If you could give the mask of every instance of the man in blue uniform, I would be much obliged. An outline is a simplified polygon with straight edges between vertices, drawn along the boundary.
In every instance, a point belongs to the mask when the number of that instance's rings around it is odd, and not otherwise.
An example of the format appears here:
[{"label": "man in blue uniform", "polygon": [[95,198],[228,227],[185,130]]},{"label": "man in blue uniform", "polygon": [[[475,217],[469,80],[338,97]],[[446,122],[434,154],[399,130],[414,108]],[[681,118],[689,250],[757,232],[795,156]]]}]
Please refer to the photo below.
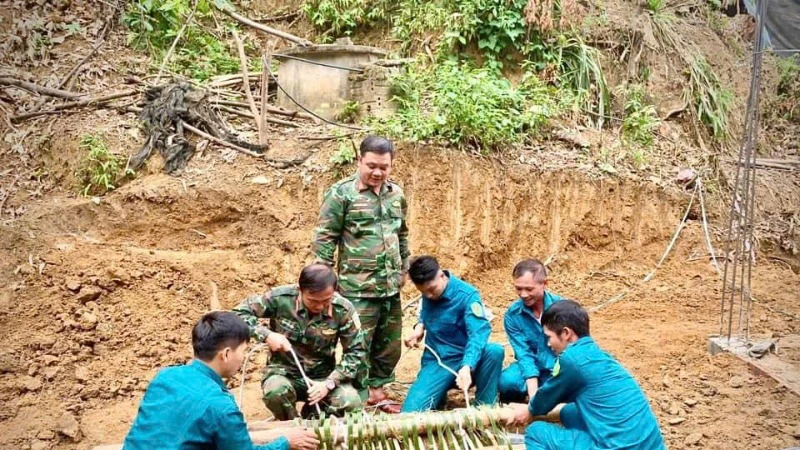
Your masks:
[{"label": "man in blue uniform", "polygon": [[314,433],[305,429],[287,430],[283,437],[264,445],[254,445],[247,430],[243,416],[223,380],[236,375],[244,359],[245,350],[250,334],[248,326],[232,312],[215,311],[204,315],[192,329],[192,342],[195,359],[190,364],[166,368],[159,371],[147,388],[136,418],[123,445],[123,450],[308,450],[318,449],[319,443]]},{"label": "man in blue uniform", "polygon": [[516,264],[512,272],[513,282],[518,298],[507,310],[504,317],[504,327],[517,361],[502,371],[498,386],[500,402],[523,402],[533,397],[537,390],[550,376],[556,357],[552,350],[547,345],[547,339],[542,327],[541,318],[545,310],[562,298],[545,290],[548,282],[546,268],[540,261],[533,259],[525,259]]},{"label": "man in blue uniform", "polygon": [[[405,342],[408,347],[417,347],[424,336],[426,348],[422,357],[421,368],[416,381],[411,387],[402,407],[402,412],[419,412],[443,407],[448,390],[456,386],[464,391],[473,385],[474,373],[476,390],[474,405],[493,404],[497,402],[497,381],[501,372],[504,353],[502,346],[488,342],[491,330],[478,290],[474,287],[441,269],[436,259],[430,256],[420,256],[410,264],[409,276],[422,295],[422,305],[419,323],[415,326],[411,335]],[[440,366],[431,350],[440,357],[442,363],[458,374],[457,376]]]},{"label": "man in blue uniform", "polygon": [[586,449],[600,449],[661,450],[665,447],[658,423],[641,389],[629,372],[608,354],[599,348],[589,335],[589,315],[578,303],[571,300],[563,300],[553,304],[542,316],[542,322],[551,348],[559,357],[553,368],[552,375],[538,390],[529,404],[514,404],[514,424],[530,423],[535,416],[545,415],[561,403],[565,403],[559,413],[562,426],[544,422],[535,422],[527,428],[525,436],[527,450]]}]

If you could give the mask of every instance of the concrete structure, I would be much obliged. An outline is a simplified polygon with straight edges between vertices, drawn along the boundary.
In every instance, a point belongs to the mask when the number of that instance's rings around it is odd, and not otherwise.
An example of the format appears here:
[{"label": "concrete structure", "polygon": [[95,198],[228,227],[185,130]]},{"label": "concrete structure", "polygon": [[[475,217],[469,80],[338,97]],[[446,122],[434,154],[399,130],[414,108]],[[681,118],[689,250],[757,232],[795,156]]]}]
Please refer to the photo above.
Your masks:
[{"label": "concrete structure", "polygon": [[[352,78],[351,75],[365,75],[364,66],[385,57],[385,51],[373,47],[353,45],[330,44],[307,47],[298,47],[272,57],[280,61],[278,81],[286,93],[279,89],[277,95],[277,105],[289,109],[298,109],[289,96],[307,108],[327,119],[335,119],[347,102],[352,100],[352,84],[362,82],[370,76]],[[363,98],[363,89],[356,89],[360,97],[354,101],[371,103],[372,99]]]}]

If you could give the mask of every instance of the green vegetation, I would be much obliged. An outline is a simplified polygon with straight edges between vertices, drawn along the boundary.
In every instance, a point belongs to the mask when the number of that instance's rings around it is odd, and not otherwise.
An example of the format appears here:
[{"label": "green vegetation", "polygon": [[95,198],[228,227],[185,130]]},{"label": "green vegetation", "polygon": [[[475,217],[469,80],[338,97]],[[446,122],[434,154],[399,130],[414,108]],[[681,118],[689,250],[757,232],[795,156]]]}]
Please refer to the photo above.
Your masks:
[{"label": "green vegetation", "polygon": [[197,0],[195,13],[189,0],[134,0],[129,3],[122,22],[129,28],[128,43],[138,49],[147,49],[158,64],[163,59],[184,24],[186,28],[182,35],[169,64],[171,70],[198,80],[204,80],[214,75],[237,72],[239,68],[239,62],[235,54],[224,42],[224,38],[228,36],[233,25],[222,23],[217,26],[213,17],[212,4],[207,0]]},{"label": "green vegetation", "polygon": [[344,104],[342,109],[336,117],[337,120],[344,123],[354,123],[358,117],[360,113],[360,104],[356,101],[350,101]]},{"label": "green vegetation", "polygon": [[706,126],[716,140],[726,140],[730,135],[730,131],[728,119],[732,94],[728,90],[721,87],[719,80],[708,63],[703,56],[695,55],[692,59],[689,68],[689,84],[684,92],[684,99],[692,104],[696,115]]},{"label": "green vegetation", "polygon": [[81,193],[86,196],[94,194],[101,195],[116,188],[116,184],[121,177],[134,174],[132,170],[124,170],[124,162],[119,156],[111,153],[101,136],[93,134],[83,134],[78,147],[86,152],[76,176],[81,184]]},{"label": "green vegetation", "polygon": [[505,145],[517,143],[546,123],[548,118],[556,115],[561,105],[556,103],[557,93],[555,87],[548,87],[532,74],[527,75],[518,87],[513,87],[509,81],[488,68],[477,68],[470,64],[448,60],[431,67],[418,64],[409,67],[407,71],[394,80],[395,99],[399,105],[398,113],[382,121],[374,121],[373,127],[383,133],[412,141],[431,140],[452,144],[460,148],[473,148],[485,153],[496,150]]},{"label": "green vegetation", "polygon": [[648,11],[652,14],[657,14],[665,8],[666,4],[666,0],[646,0],[646,7]]},{"label": "green vegetation", "polygon": [[646,102],[644,89],[639,85],[634,85],[624,90],[620,90],[619,95],[627,97],[624,106],[624,116],[622,124],[622,133],[623,139],[628,145],[637,146],[647,149],[653,146],[655,132],[659,125],[659,120],[654,106]]},{"label": "green vegetation", "polygon": [[356,158],[356,150],[355,145],[350,137],[344,135],[339,132],[338,131],[336,141],[338,144],[338,149],[331,155],[330,162],[337,166],[344,166],[352,163]]}]

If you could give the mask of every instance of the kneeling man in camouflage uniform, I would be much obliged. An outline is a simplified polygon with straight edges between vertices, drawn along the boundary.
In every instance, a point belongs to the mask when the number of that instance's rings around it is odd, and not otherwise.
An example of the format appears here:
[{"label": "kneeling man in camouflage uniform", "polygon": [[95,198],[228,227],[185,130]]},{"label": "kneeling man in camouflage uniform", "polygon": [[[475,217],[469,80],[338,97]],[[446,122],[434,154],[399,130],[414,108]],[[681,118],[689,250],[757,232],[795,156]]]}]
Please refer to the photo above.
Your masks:
[{"label": "kneeling man in camouflage uniform", "polygon": [[[351,383],[366,355],[366,349],[358,314],[350,302],[336,293],[337,277],[331,268],[323,264],[312,264],[301,270],[298,285],[280,286],[262,295],[250,296],[233,310],[249,325],[253,337],[260,342],[266,342],[273,353],[262,379],[263,401],[277,420],[290,420],[297,417],[296,401],[306,401],[305,411],[314,411],[317,403],[326,414],[342,416],[345,412],[362,408],[361,399]],[[295,353],[311,383],[309,389],[291,354],[292,349]],[[336,365],[335,352],[337,342],[341,342],[343,353],[340,363]],[[268,326],[258,319],[269,319]]]}]

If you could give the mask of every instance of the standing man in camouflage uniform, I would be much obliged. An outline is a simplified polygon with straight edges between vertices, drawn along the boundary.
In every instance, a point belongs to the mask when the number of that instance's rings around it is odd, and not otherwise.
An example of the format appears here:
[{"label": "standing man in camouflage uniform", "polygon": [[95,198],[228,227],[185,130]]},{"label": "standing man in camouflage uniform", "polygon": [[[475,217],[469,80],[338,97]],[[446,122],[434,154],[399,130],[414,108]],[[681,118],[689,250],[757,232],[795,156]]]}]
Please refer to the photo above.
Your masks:
[{"label": "standing man in camouflage uniform", "polygon": [[[336,293],[337,279],[332,269],[324,264],[311,264],[301,271],[298,285],[280,286],[263,295],[250,296],[233,310],[250,326],[251,336],[260,342],[266,342],[274,354],[262,377],[263,401],[277,420],[291,420],[297,416],[296,401],[306,400],[304,411],[311,411],[308,407],[317,404],[327,413],[340,416],[349,411],[360,409],[362,401],[351,383],[367,353],[358,314],[351,303]],[[296,365],[291,353],[293,349],[311,383],[309,388]],[[340,363],[336,365],[335,356],[337,341],[341,342],[343,353]],[[258,319],[269,319],[269,326],[262,325]]]},{"label": "standing man in camouflage uniform", "polygon": [[368,405],[380,405],[385,412],[399,412],[399,405],[388,403],[383,386],[394,381],[394,370],[401,353],[401,323],[402,313],[399,292],[407,277],[409,250],[406,217],[407,205],[402,188],[388,179],[395,156],[392,142],[383,137],[367,136],[360,145],[357,173],[334,184],[325,193],[312,248],[317,260],[329,265],[334,265],[334,255],[338,248],[339,292],[353,303],[361,318],[368,348],[368,358],[359,377],[362,399],[367,396],[363,389],[369,387]]}]

